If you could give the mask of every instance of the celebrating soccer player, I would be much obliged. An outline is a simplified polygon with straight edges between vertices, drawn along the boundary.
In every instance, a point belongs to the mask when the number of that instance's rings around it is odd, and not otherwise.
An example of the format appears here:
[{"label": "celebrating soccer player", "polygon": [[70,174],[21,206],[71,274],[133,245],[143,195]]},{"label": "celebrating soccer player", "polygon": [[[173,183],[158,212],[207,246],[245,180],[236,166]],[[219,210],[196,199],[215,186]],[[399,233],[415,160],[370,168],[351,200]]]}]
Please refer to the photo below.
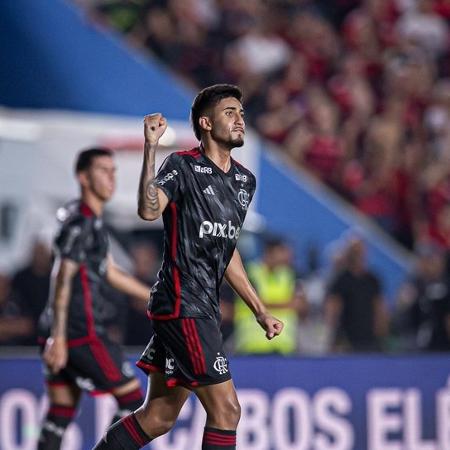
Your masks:
[{"label": "celebrating soccer player", "polygon": [[155,153],[159,140],[167,128],[167,120],[159,113],[146,116],[144,120],[145,142],[144,157],[139,190],[139,216],[151,221],[163,216],[165,234],[164,241],[164,260],[156,283],[152,288],[149,310],[155,333],[137,364],[151,377],[145,404],[132,414],[112,426],[94,449],[101,450],[137,449],[170,430],[191,391],[199,398],[207,414],[202,450],[230,450],[236,448],[236,430],[240,416],[240,408],[223,347],[220,331],[219,288],[224,277],[252,311],[270,340],[282,331],[283,324],[268,313],[248,280],[236,245],[256,184],[254,175],[231,157],[232,149],[244,145],[245,125],[240,88],[229,85],[214,85],[203,90],[197,95],[192,107],[191,118],[195,134],[201,145],[193,150],[172,153],[165,161],[155,177]]}]

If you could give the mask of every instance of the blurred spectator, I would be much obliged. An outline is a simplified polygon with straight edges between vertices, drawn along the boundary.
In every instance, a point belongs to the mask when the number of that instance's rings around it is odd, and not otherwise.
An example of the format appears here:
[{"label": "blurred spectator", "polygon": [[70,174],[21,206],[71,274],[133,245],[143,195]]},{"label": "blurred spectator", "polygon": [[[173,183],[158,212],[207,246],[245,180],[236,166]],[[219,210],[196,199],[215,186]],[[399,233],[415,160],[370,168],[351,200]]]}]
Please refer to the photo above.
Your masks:
[{"label": "blurred spectator", "polygon": [[271,314],[284,322],[283,333],[275,339],[268,341],[265,336],[259,333],[259,326],[250,310],[243,303],[241,299],[237,301],[235,307],[234,336],[234,344],[236,353],[245,354],[267,354],[272,353],[295,354],[297,350],[297,340],[298,320],[299,316],[304,314],[306,305],[303,294],[299,291],[296,280],[296,274],[292,264],[292,253],[290,247],[285,243],[279,240],[272,240],[266,243],[262,260],[248,265],[248,275],[259,296],[266,306]]},{"label": "blurred spectator", "polygon": [[[299,317],[298,340],[298,347],[299,353],[308,354],[323,354],[330,351],[330,330],[324,318],[324,306],[329,273],[320,263],[319,259],[318,248],[312,245],[307,252],[307,269],[300,279],[301,287],[304,293],[305,301],[304,313]],[[331,264],[336,268],[340,261],[336,258],[332,258]]]},{"label": "blurred spectator", "polygon": [[[417,349],[429,351],[450,351],[450,278],[446,270],[446,255],[444,251],[434,244],[421,245],[418,251],[418,263],[413,278],[402,287],[397,303],[396,320],[395,319],[396,329],[402,340],[402,344],[406,346],[406,350]],[[408,339],[409,335],[413,339]]]},{"label": "blurred spectator", "polygon": [[381,284],[379,278],[367,267],[366,258],[366,248],[364,243],[359,237],[355,236],[350,238],[344,251],[344,269],[336,273],[330,284],[326,301],[325,310],[326,320],[334,332],[334,349],[340,351],[380,351],[382,347],[382,340],[388,333],[388,318],[381,292]]},{"label": "blurred spectator", "polygon": [[33,321],[29,311],[26,306],[15,298],[12,290],[11,281],[7,275],[0,273],[0,344],[5,345],[27,345],[36,343],[33,338],[35,335],[35,329]]},{"label": "blurred spectator", "polygon": [[[156,281],[160,262],[158,250],[154,244],[150,241],[139,241],[132,245],[130,252],[134,265],[132,273],[136,278],[148,285],[152,286]],[[147,305],[139,299],[131,299],[128,303],[127,321],[125,343],[127,345],[139,346],[146,345],[153,333],[151,323],[147,316]]]},{"label": "blurred spectator", "polygon": [[399,19],[397,26],[399,33],[402,37],[422,47],[436,57],[446,50],[448,43],[448,27],[444,19],[437,14],[434,10],[434,0],[417,0],[414,6]]},{"label": "blurred spectator", "polygon": [[33,336],[30,336],[30,345],[37,345],[37,325],[40,315],[46,304],[49,295],[51,264],[51,252],[48,246],[42,242],[38,241],[33,246],[30,263],[14,275],[12,281],[12,289],[15,295],[20,299],[20,303],[27,309],[27,315],[33,320]]}]

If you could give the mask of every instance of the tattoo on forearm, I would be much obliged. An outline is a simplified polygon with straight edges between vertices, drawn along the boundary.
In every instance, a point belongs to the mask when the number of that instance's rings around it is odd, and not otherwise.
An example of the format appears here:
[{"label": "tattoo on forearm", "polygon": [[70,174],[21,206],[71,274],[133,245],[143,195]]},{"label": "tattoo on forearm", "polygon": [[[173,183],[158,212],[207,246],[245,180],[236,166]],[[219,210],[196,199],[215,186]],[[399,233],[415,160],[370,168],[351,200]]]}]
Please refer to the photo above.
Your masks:
[{"label": "tattoo on forearm", "polygon": [[54,316],[53,329],[53,334],[57,336],[66,336],[66,331],[69,299],[71,291],[71,285],[70,280],[64,274],[60,274],[62,275],[57,280],[55,290],[55,297],[53,307]]},{"label": "tattoo on forearm", "polygon": [[146,143],[145,145],[144,158],[139,187],[139,197],[138,201],[139,205],[139,210],[144,213],[146,212],[153,216],[157,216],[159,211],[159,202],[157,186],[155,178],[155,148],[151,148],[150,144]]},{"label": "tattoo on forearm", "polygon": [[151,180],[147,185],[146,192],[146,203],[149,209],[153,211],[158,211],[159,209],[158,193],[157,191],[156,184],[155,180]]}]

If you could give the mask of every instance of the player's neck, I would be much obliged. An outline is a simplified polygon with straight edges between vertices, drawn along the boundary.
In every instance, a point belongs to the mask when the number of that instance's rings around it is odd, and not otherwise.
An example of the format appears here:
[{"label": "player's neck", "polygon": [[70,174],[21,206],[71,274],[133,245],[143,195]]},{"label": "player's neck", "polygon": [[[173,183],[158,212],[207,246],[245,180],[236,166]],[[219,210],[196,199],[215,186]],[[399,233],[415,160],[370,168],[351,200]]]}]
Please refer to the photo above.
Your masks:
[{"label": "player's neck", "polygon": [[220,146],[216,145],[210,145],[204,146],[202,143],[201,149],[208,158],[213,161],[216,166],[220,168],[224,172],[229,172],[231,165],[231,149],[224,148]]},{"label": "player's neck", "polygon": [[103,212],[104,205],[104,201],[100,199],[93,193],[89,191],[86,191],[82,193],[81,198],[82,203],[83,203],[88,206],[91,211],[97,216],[101,216]]}]

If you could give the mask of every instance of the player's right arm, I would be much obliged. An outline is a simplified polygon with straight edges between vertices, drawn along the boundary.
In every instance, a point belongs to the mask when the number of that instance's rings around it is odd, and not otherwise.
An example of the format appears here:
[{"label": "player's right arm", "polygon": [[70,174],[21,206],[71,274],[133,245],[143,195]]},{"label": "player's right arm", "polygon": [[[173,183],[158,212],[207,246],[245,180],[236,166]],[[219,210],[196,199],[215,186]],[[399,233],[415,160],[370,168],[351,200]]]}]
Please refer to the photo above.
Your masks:
[{"label": "player's right arm", "polygon": [[56,275],[54,280],[53,299],[51,303],[53,312],[53,320],[50,337],[47,340],[43,355],[44,360],[52,372],[56,373],[66,366],[68,356],[67,337],[67,331],[68,311],[71,293],[72,280],[79,268],[79,264],[67,258],[64,258],[57,262]]},{"label": "player's right arm", "polygon": [[155,174],[155,155],[159,140],[164,133],[167,127],[167,121],[160,113],[156,113],[145,116],[144,121],[144,132],[145,138],[143,163],[140,178],[138,196],[138,214],[143,220],[153,221],[160,217],[168,203],[169,199],[163,190],[158,187]]}]

